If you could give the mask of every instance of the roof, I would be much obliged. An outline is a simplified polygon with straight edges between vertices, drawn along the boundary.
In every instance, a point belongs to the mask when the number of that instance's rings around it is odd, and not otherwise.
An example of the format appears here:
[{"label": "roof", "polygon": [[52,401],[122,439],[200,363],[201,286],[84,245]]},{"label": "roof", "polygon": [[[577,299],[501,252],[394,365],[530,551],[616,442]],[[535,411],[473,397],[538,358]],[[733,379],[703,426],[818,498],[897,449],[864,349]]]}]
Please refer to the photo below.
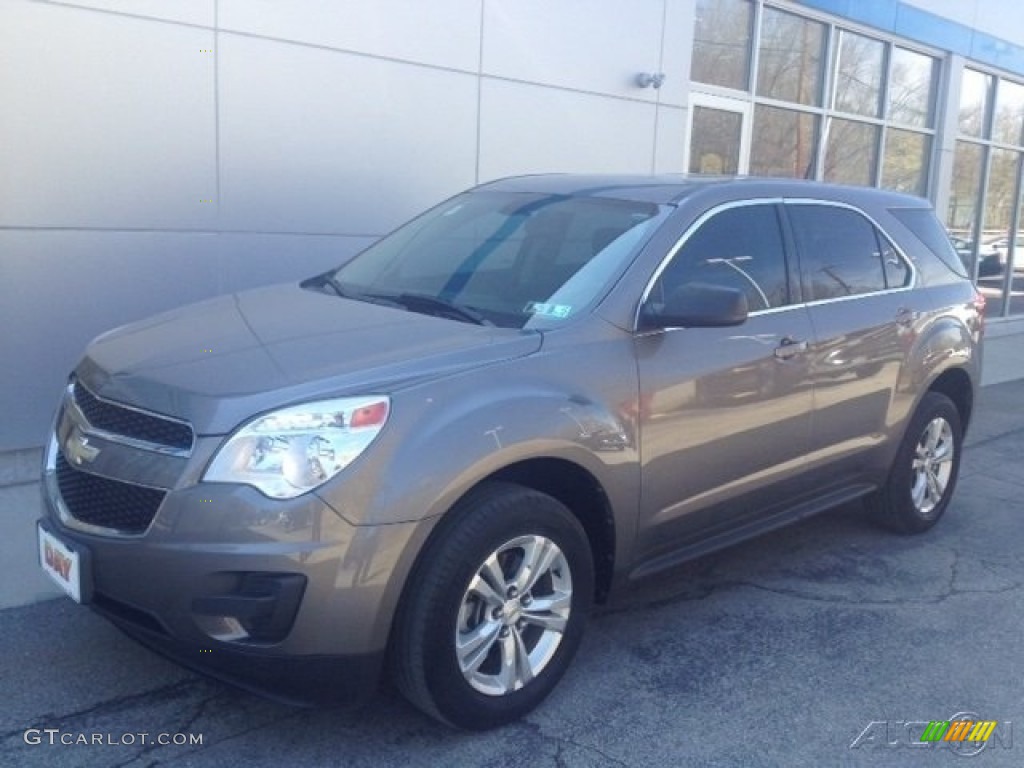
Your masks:
[{"label": "roof", "polygon": [[923,207],[931,205],[922,198],[875,188],[837,185],[799,179],[738,176],[660,175],[539,174],[509,177],[484,184],[477,188],[502,191],[610,198],[673,205],[699,192],[713,189],[718,194],[732,192],[737,197],[810,197],[857,202],[866,198],[893,207]]}]

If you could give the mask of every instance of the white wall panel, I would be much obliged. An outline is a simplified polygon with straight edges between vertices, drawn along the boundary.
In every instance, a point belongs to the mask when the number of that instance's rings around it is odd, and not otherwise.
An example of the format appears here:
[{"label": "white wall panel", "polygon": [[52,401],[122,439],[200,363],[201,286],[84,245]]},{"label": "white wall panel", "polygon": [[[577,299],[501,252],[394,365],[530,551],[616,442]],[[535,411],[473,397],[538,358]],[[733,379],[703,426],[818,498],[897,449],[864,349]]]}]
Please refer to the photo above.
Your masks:
[{"label": "white wall panel", "polygon": [[489,0],[485,3],[483,72],[487,74],[608,94],[654,100],[656,93],[653,88],[641,89],[635,85],[637,73],[658,71],[663,8],[661,0],[641,0],[637,3],[614,0]]},{"label": "white wall panel", "polygon": [[687,170],[684,165],[685,153],[687,110],[679,108],[660,105],[658,112],[658,120],[657,141],[654,170],[658,173],[683,173]]},{"label": "white wall panel", "polygon": [[0,403],[15,405],[5,408],[4,430],[0,436],[0,450],[41,444],[60,390],[87,342],[101,331],[173,307],[221,292],[215,257],[215,235],[176,233],[148,233],[0,230],[0,317],[0,359],[9,361],[6,367],[18,375],[0,377]]},{"label": "white wall panel", "polygon": [[978,13],[979,5],[983,6],[987,4],[998,9],[1000,13],[1004,14],[1009,6],[1017,4],[1017,0],[963,0],[901,0],[906,4],[959,23],[969,27],[974,25]]},{"label": "white wall panel", "polygon": [[212,31],[40,3],[4,2],[0,34],[0,225],[166,228],[210,226],[215,220],[214,204],[201,202],[215,197],[214,57],[201,51],[212,47]]},{"label": "white wall panel", "polygon": [[1007,40],[1019,46],[1024,46],[1024,4],[1018,0],[975,0],[977,8],[973,26],[979,30],[995,37]]},{"label": "white wall panel", "polygon": [[668,76],[659,93],[660,103],[677,106],[686,106],[688,98],[695,18],[695,3],[691,1],[665,0],[664,45],[662,71]]},{"label": "white wall panel", "polygon": [[537,86],[485,79],[482,85],[480,169],[481,181],[522,173],[559,172],[650,172],[653,156],[654,105]]},{"label": "white wall panel", "polygon": [[482,0],[344,0],[287,0],[220,0],[219,21],[220,28],[327,46],[446,67],[477,71],[479,59],[479,36]]},{"label": "white wall panel", "polygon": [[59,0],[64,4],[143,16],[159,19],[212,27],[214,23],[215,9],[215,0]]},{"label": "white wall panel", "polygon": [[227,229],[379,235],[425,206],[473,184],[475,167],[477,80],[476,76],[222,33],[220,47],[221,213]]},{"label": "white wall panel", "polygon": [[220,234],[217,241],[217,252],[222,284],[234,291],[244,290],[272,283],[293,281],[309,277],[345,263],[356,253],[374,241],[374,238],[366,238],[334,236],[241,234]]}]

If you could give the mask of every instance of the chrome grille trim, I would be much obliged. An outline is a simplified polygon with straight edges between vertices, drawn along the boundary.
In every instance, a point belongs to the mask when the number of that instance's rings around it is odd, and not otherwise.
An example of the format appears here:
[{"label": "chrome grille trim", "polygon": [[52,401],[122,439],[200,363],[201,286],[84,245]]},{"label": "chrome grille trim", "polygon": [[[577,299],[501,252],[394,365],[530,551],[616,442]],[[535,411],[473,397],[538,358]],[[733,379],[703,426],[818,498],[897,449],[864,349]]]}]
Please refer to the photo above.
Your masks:
[{"label": "chrome grille trim", "polygon": [[[195,443],[195,432],[189,422],[109,400],[97,396],[78,380],[74,379],[67,386],[65,396],[65,405],[75,410],[75,421],[80,424],[84,433],[97,436],[106,440],[142,450],[183,458],[191,456]],[[156,421],[174,427],[183,435],[187,432],[188,446],[183,445],[183,440],[174,443],[157,441],[98,426],[87,416],[86,409],[79,400],[91,399],[102,408],[113,409],[129,414],[138,414],[140,426],[144,424],[151,428]],[[87,407],[96,415],[95,408],[91,405]],[[79,390],[85,394],[80,396]]]}]

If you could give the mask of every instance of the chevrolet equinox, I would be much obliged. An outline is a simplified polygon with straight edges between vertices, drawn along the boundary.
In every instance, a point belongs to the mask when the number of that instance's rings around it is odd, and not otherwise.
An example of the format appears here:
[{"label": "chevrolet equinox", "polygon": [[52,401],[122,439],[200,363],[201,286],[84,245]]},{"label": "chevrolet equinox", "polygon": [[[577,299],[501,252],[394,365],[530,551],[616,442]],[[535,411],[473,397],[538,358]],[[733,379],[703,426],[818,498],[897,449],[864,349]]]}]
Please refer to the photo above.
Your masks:
[{"label": "chevrolet equinox", "polygon": [[888,528],[915,534],[933,526],[950,504],[979,377],[984,304],[926,200],[890,192],[783,180],[548,175],[500,180],[455,196],[386,236],[337,269],[304,280],[216,298],[109,331],[91,342],[66,385],[44,459],[45,514],[37,525],[40,565],[76,601],[89,604],[135,638],[189,666],[292,701],[360,699],[386,670],[413,704],[444,723],[475,730],[507,723],[536,707],[562,677],[579,645],[591,606],[635,582],[692,558],[855,499]]}]

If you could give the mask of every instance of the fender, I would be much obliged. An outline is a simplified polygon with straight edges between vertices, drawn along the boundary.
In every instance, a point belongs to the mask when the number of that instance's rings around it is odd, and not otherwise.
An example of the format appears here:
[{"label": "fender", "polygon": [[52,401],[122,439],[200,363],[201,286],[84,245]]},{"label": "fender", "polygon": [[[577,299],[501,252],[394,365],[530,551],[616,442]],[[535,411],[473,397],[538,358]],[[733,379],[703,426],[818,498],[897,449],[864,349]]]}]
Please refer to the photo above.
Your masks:
[{"label": "fender", "polygon": [[980,382],[981,359],[975,352],[976,344],[971,334],[968,314],[966,310],[960,315],[947,312],[937,316],[926,315],[913,324],[911,344],[889,412],[889,427],[894,433],[884,454],[885,461],[890,461],[898,448],[906,425],[926,391],[945,373],[954,369],[962,369],[969,379],[975,392]]},{"label": "fender", "polygon": [[[419,520],[415,532],[396,557],[377,613],[372,617],[374,637],[384,644],[411,570],[435,527],[468,490],[500,470],[527,459],[550,458],[571,462],[588,472],[605,489],[615,522],[615,563],[629,563],[635,534],[632,522],[639,499],[640,475],[635,426],[627,412],[616,413],[609,406],[580,394],[523,382],[509,382],[488,388],[481,387],[477,376],[468,375],[455,382],[448,378],[442,387],[425,385],[394,399],[394,409],[404,425],[393,432],[403,438],[373,446],[374,458],[356,484],[351,505],[337,511],[357,525],[382,525]],[[490,369],[488,382],[502,381]]]}]

